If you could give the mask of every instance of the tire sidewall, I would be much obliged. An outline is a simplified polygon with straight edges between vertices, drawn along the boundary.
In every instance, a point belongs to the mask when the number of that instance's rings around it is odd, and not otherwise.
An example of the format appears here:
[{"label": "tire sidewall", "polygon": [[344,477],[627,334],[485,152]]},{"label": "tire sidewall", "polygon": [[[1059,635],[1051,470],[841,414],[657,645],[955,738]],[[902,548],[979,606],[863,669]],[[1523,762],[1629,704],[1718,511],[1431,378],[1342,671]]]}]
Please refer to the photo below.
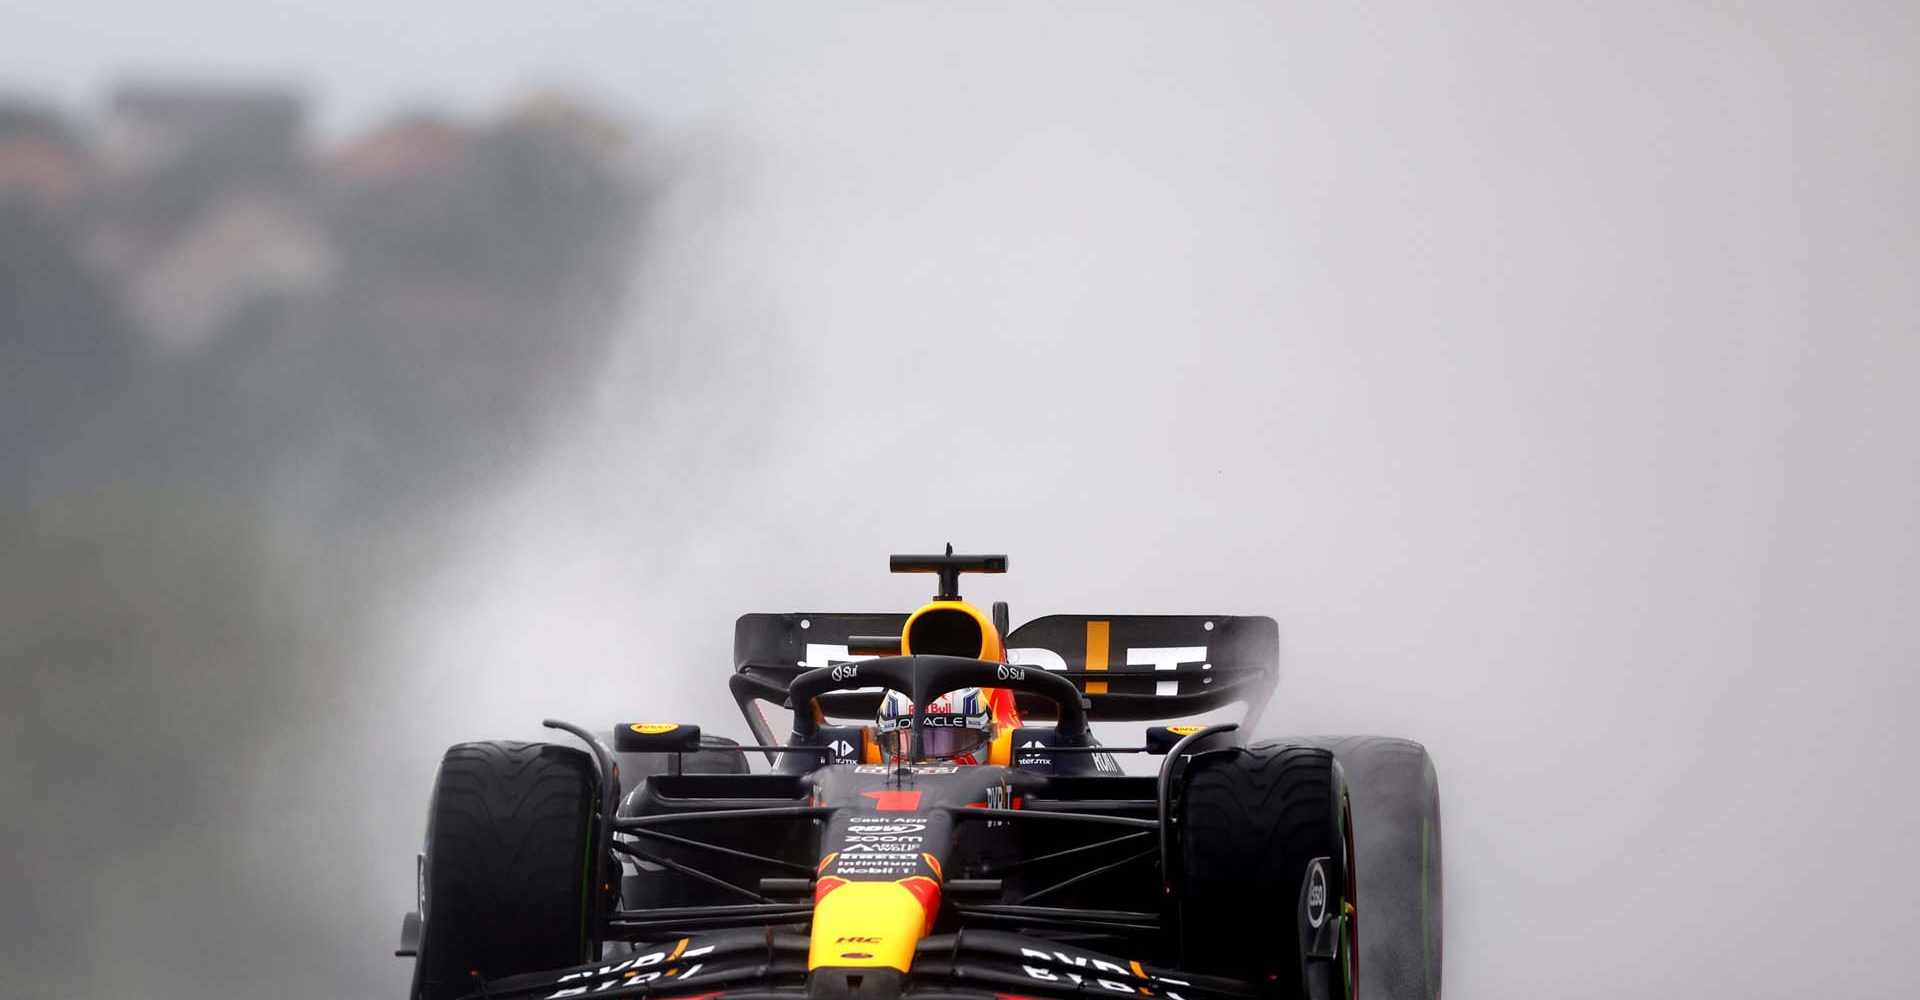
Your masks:
[{"label": "tire sidewall", "polygon": [[1371,1000],[1439,1000],[1443,980],[1444,898],[1439,791],[1434,764],[1422,744],[1405,739],[1372,736],[1290,737],[1288,742],[1321,747],[1333,752],[1349,778],[1356,853],[1360,995]]},{"label": "tire sidewall", "polygon": [[[1328,892],[1325,913],[1336,921],[1343,913],[1350,885],[1351,827],[1345,823],[1350,803],[1342,769],[1331,753],[1319,747],[1266,743],[1198,754],[1184,768],[1177,819],[1180,867],[1175,889],[1184,970],[1245,980],[1276,1000],[1291,1000],[1306,995],[1303,897],[1311,864],[1320,858]],[[1316,962],[1336,990],[1346,981],[1347,953],[1331,968]],[[1336,930],[1345,940],[1344,924]]]},{"label": "tire sidewall", "polygon": [[[495,969],[488,978],[572,965],[589,959],[592,937],[592,845],[596,836],[598,788],[590,757],[576,749],[547,744],[488,741],[450,747],[436,773],[431,795],[416,892],[422,921],[411,991],[412,1000],[443,1000],[479,990],[479,984],[435,987],[434,982],[444,983],[456,967],[485,964],[480,955],[492,950],[472,939],[498,930],[485,925],[497,922],[514,904],[514,893],[483,893],[500,905],[480,914],[445,910],[450,900],[436,898],[447,877],[469,878],[468,871],[441,873],[438,866],[452,817],[446,808],[448,767],[458,753],[477,750],[536,756],[541,767],[566,771],[578,780],[576,791],[547,810],[546,823],[569,812],[579,814],[578,828],[561,842],[549,831],[526,833],[544,839],[549,860],[565,853],[576,859],[564,887],[558,873],[540,883],[531,899],[548,911],[565,902],[569,916],[565,925],[578,930],[577,943],[556,940],[544,949],[547,957],[525,968]],[[470,882],[464,886],[468,906],[474,905],[475,887]],[[465,929],[448,937],[450,919],[464,923]],[[471,957],[443,954],[449,947],[477,953]]]}]

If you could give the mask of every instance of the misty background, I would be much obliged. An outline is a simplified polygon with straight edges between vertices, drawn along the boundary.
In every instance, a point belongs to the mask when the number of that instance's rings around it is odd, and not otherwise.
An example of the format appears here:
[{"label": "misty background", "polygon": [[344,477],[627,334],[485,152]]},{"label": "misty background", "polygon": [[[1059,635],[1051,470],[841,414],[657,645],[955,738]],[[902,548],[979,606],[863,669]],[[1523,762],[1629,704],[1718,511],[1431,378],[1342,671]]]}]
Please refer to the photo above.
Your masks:
[{"label": "misty background", "polygon": [[438,753],[452,741],[542,735],[537,722],[675,717],[744,736],[724,689],[734,616],[745,611],[910,609],[925,581],[885,574],[883,555],[941,545],[1012,554],[1011,574],[970,584],[969,598],[1010,600],[1016,621],[1051,612],[1271,614],[1282,625],[1282,685],[1263,732],[1382,732],[1426,741],[1440,770],[1447,829],[1448,979],[1454,996],[1911,997],[1916,932],[1920,549],[1920,126],[1920,11],[1907,4],[1418,6],[593,5],[529,12],[443,3],[274,10],[222,0],[146,9],[89,1],[7,12],[0,68],[0,943],[0,998],[399,997],[410,967],[393,956]]}]

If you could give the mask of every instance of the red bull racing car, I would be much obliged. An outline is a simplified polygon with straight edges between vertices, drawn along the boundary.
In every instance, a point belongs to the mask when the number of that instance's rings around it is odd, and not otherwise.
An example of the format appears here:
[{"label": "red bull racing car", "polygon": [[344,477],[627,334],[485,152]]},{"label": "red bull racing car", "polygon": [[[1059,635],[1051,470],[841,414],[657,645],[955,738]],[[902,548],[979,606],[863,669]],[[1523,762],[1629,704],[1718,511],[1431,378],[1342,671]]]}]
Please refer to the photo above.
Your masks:
[{"label": "red bull racing car", "polygon": [[[1007,557],[956,555],[892,556],[893,571],[937,574],[935,599],[910,614],[748,614],[737,620],[732,688],[754,740],[747,746],[674,722],[618,726],[611,746],[589,730],[549,719],[586,746],[483,741],[449,748],[433,786],[415,910],[405,918],[401,954],[415,958],[412,999],[825,1000],[908,997],[929,1000],[1028,1000],[1122,994],[1168,1000],[1438,997],[1441,965],[1440,826],[1433,764],[1418,743],[1381,737],[1246,739],[1277,681],[1278,630],[1270,617],[1049,615],[1012,629],[1004,603],[985,613],[959,596],[960,574],[1005,572]],[[790,731],[776,737],[770,709]]]}]

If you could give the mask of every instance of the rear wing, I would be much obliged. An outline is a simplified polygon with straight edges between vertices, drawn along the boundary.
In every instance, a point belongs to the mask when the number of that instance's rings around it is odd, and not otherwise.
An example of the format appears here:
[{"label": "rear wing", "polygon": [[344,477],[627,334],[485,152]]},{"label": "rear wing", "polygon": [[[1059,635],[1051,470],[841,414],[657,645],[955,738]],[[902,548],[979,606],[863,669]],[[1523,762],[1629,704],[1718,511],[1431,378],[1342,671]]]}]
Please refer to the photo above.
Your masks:
[{"label": "rear wing", "polygon": [[[1092,721],[1152,721],[1181,719],[1241,702],[1248,706],[1247,729],[1265,707],[1278,681],[1278,630],[1275,620],[1262,616],[1051,615],[1025,623],[1004,636],[1009,660],[1061,673],[1086,696]],[[730,685],[744,711],[754,698],[784,704],[791,679],[809,669],[868,658],[850,653],[852,637],[899,635],[907,614],[765,613],[741,615],[735,629],[735,674]],[[841,691],[822,695],[819,706],[829,717],[858,718],[876,715],[880,696],[877,692]],[[755,713],[748,711],[748,721],[762,741],[775,742]],[[1022,710],[1051,716],[1051,703],[1022,700]]]}]

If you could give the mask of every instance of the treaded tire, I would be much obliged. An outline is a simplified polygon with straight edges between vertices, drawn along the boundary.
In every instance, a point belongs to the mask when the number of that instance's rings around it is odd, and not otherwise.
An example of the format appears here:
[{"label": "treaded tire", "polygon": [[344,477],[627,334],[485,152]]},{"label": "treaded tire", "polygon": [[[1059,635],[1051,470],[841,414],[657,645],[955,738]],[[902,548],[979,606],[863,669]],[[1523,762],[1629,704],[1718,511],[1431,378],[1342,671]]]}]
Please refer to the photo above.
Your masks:
[{"label": "treaded tire", "polygon": [[486,980],[591,961],[592,917],[588,907],[598,798],[595,767],[586,752],[549,744],[489,741],[455,745],[445,753],[432,793],[421,887],[422,932],[413,987],[414,1000],[451,1000],[480,990],[475,971]]},{"label": "treaded tire", "polygon": [[[1296,1000],[1310,995],[1301,949],[1301,895],[1311,859],[1327,858],[1328,914],[1339,915],[1348,899],[1347,793],[1344,776],[1332,752],[1314,747],[1265,743],[1199,754],[1186,766],[1179,812],[1181,877],[1177,885],[1183,969],[1246,980],[1278,1000]],[[1322,986],[1335,998],[1351,995],[1345,979],[1349,956],[1343,951],[1336,963],[1317,963],[1327,977]]]},{"label": "treaded tire", "polygon": [[1359,881],[1361,997],[1371,1000],[1439,1000],[1442,985],[1443,897],[1440,808],[1437,774],[1425,747],[1411,740],[1376,736],[1294,737],[1291,741],[1327,748],[1340,760],[1351,786]]}]

